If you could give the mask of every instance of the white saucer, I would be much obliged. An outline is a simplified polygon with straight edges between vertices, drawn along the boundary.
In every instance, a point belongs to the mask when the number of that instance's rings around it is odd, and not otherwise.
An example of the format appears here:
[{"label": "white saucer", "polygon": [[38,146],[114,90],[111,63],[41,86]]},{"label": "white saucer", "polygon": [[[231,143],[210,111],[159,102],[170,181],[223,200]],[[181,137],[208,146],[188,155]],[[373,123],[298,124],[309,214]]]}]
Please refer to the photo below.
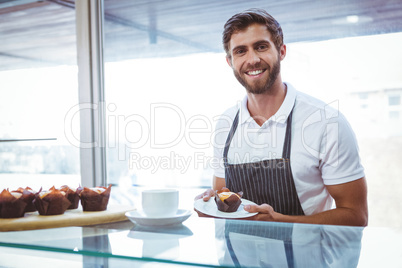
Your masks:
[{"label": "white saucer", "polygon": [[143,212],[139,210],[126,212],[125,216],[133,222],[140,225],[147,226],[161,226],[179,224],[183,222],[187,219],[192,215],[192,211],[188,210],[180,209],[176,212],[176,215],[171,217],[154,218],[150,218],[146,216]]},{"label": "white saucer", "polygon": [[244,205],[248,205],[251,204],[255,205],[255,203],[246,199],[242,199],[241,198],[242,202],[237,211],[233,212],[225,212],[219,211],[215,202],[214,198],[211,198],[206,202],[201,199],[196,200],[194,203],[194,208],[200,212],[214,217],[231,219],[244,218],[250,217],[255,215],[259,213],[250,213],[244,210]]}]

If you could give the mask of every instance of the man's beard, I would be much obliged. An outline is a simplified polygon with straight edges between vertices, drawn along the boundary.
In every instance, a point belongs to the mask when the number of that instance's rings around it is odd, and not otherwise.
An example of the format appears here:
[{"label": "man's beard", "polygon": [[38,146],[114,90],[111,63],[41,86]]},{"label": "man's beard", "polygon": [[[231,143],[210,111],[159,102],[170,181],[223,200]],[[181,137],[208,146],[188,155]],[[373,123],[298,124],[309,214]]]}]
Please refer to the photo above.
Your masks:
[{"label": "man's beard", "polygon": [[[254,94],[263,94],[270,91],[270,90],[272,86],[276,80],[280,72],[280,61],[279,56],[277,61],[276,61],[272,67],[268,65],[268,67],[266,71],[270,72],[269,73],[268,79],[266,80],[265,84],[257,84],[253,86],[247,83],[236,70],[233,70],[235,76],[240,83],[244,86],[247,91],[248,92]],[[258,67],[254,68],[258,70]]]}]

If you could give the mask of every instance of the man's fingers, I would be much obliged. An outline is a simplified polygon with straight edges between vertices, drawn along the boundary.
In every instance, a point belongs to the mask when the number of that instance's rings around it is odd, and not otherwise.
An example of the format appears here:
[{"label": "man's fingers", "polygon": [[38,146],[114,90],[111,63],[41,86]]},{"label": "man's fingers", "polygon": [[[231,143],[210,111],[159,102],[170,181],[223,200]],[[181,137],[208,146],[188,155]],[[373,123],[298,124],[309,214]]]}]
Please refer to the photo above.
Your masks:
[{"label": "man's fingers", "polygon": [[268,213],[272,210],[273,210],[271,206],[267,204],[264,204],[260,205],[246,205],[244,206],[244,210],[248,211],[249,213],[253,213],[257,212],[259,213],[263,213],[267,214]]},{"label": "man's fingers", "polygon": [[258,205],[245,205],[244,208],[244,210],[250,213],[260,212],[256,209],[258,209]]},{"label": "man's fingers", "polygon": [[205,194],[200,194],[198,195],[193,199],[196,200],[203,198],[203,195]]},{"label": "man's fingers", "polygon": [[215,195],[215,193],[212,189],[208,189],[208,190],[204,192],[203,200],[206,201],[208,201],[211,197]]},{"label": "man's fingers", "polygon": [[208,190],[203,193],[203,197],[202,197],[204,201],[208,201],[210,197],[209,192]]},{"label": "man's fingers", "polygon": [[207,190],[203,193],[195,197],[195,200],[201,199],[202,197],[203,201],[208,201],[211,197],[215,195],[215,191],[211,189],[209,189]]},{"label": "man's fingers", "polygon": [[204,200],[205,202],[209,200],[210,198],[210,196],[209,195],[205,195],[203,198],[203,202]]}]

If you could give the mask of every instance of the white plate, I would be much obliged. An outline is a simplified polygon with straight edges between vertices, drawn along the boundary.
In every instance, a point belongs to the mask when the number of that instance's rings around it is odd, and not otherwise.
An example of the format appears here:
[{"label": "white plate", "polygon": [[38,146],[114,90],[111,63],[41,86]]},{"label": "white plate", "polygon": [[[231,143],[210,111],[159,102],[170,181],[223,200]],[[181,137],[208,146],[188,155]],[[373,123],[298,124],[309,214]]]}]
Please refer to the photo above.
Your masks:
[{"label": "white plate", "polygon": [[194,208],[199,211],[210,216],[221,218],[230,218],[228,219],[245,218],[250,217],[255,215],[259,213],[250,213],[244,210],[244,205],[250,205],[248,204],[257,205],[253,202],[245,199],[240,199],[242,200],[242,204],[241,204],[236,212],[223,212],[218,210],[217,206],[213,197],[206,202],[201,199],[196,200],[194,203]]},{"label": "white plate", "polygon": [[192,213],[192,211],[188,210],[179,209],[176,214],[176,215],[172,217],[156,218],[150,218],[146,216],[143,212],[138,210],[125,213],[126,217],[130,219],[131,221],[140,225],[147,226],[161,226],[179,224],[181,223],[190,217]]}]

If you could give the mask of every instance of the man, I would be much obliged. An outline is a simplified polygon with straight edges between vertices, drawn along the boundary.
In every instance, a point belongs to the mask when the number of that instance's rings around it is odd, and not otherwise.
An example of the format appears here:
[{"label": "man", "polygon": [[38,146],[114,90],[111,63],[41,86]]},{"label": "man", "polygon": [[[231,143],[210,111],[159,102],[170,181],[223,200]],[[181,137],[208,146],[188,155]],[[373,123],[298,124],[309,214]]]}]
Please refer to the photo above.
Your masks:
[{"label": "man", "polygon": [[[213,187],[195,198],[206,201],[214,195],[214,191],[226,187],[235,192],[243,191],[243,197],[258,204],[245,206],[244,210],[259,213],[251,219],[269,221],[366,226],[368,220],[367,197],[367,188],[363,168],[360,163],[357,145],[354,134],[343,115],[322,102],[295,90],[291,85],[281,81],[280,62],[286,57],[286,46],[283,42],[282,30],[278,22],[264,10],[252,9],[235,15],[227,21],[224,28],[223,39],[227,62],[232,69],[236,78],[245,87],[247,94],[240,107],[233,107],[226,111],[216,125],[214,155],[224,164],[215,168]],[[332,206],[334,200],[336,208]]]}]

